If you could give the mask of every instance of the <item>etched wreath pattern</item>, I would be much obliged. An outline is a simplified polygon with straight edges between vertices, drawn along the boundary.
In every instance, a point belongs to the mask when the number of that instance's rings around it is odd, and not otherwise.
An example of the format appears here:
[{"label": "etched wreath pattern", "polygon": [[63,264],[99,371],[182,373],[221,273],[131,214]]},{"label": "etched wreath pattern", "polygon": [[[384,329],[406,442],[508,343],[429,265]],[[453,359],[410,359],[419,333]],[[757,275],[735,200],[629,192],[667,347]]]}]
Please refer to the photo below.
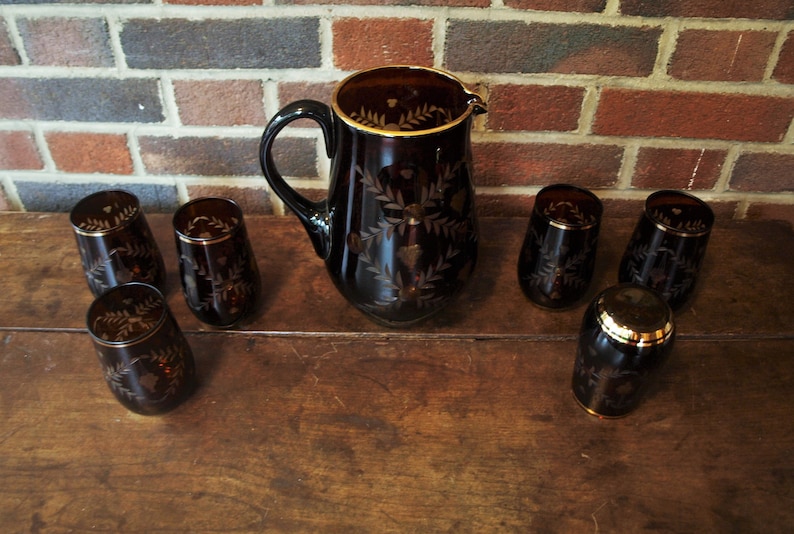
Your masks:
[{"label": "etched wreath pattern", "polygon": [[[665,300],[685,295],[693,285],[699,269],[699,263],[697,257],[689,257],[665,246],[654,248],[639,239],[634,239],[628,248],[625,272],[629,275],[631,282],[642,284],[648,283],[651,287],[661,292]],[[649,261],[653,262],[654,266],[649,273],[647,282],[641,278],[643,267]]]},{"label": "etched wreath pattern", "polygon": [[[585,364],[584,359],[580,353],[575,362],[574,373],[579,379],[576,386],[576,391],[585,396],[590,395],[592,404],[607,407],[614,410],[621,411],[634,405],[636,401],[635,397],[637,389],[646,377],[647,372],[639,372],[634,370],[620,369],[610,366],[597,367]],[[593,352],[592,346],[589,350]]]},{"label": "etched wreath pattern", "polygon": [[124,301],[127,307],[116,311],[109,311],[97,317],[93,323],[93,330],[102,340],[114,342],[123,342],[146,333],[154,327],[162,317],[163,309],[162,301],[158,298],[148,297],[142,302],[134,302],[131,298]]},{"label": "etched wreath pattern", "polygon": [[[207,238],[216,237],[222,234],[230,232],[233,228],[239,224],[239,220],[235,217],[231,217],[228,221],[214,216],[206,216],[203,215],[195,217],[189,221],[187,226],[183,231],[184,235],[196,238]],[[202,231],[194,235],[194,234],[200,224]]]},{"label": "etched wreath pattern", "polygon": [[[408,131],[432,128],[446,124],[452,121],[450,110],[430,104],[425,103],[412,110],[400,112],[400,116],[394,121],[396,113],[390,113],[386,112],[380,113],[376,111],[366,109],[363,105],[359,111],[353,111],[350,115],[353,120],[367,127],[389,131]],[[389,109],[397,108],[398,99],[388,99],[386,103]]]},{"label": "etched wreath pattern", "polygon": [[121,205],[115,203],[104,207],[101,210],[108,215],[105,218],[89,217],[79,223],[78,227],[87,231],[101,231],[110,229],[120,225],[124,221],[132,219],[138,213],[138,208],[134,205]]},{"label": "etched wreath pattern", "polygon": [[652,211],[651,216],[653,219],[660,222],[666,226],[682,232],[702,232],[708,229],[708,225],[701,219],[693,219],[695,220],[686,219],[675,222],[674,221],[673,217],[680,215],[680,209],[676,208],[672,208],[672,215],[656,209]]},{"label": "etched wreath pattern", "polygon": [[[185,361],[184,346],[179,342],[159,350],[153,350],[147,354],[140,355],[128,362],[118,362],[114,364],[103,366],[103,376],[110,387],[117,395],[135,402],[152,402],[153,395],[161,399],[165,399],[177,394],[185,378]],[[103,355],[99,351],[100,360],[104,362]]]},{"label": "etched wreath pattern", "polygon": [[550,202],[543,210],[543,214],[560,222],[566,224],[586,225],[595,223],[597,219],[595,215],[581,210],[578,204],[568,201],[561,201],[559,202]]},{"label": "etched wreath pattern", "polygon": [[[534,287],[551,287],[555,285],[577,289],[586,286],[588,282],[586,264],[595,245],[595,239],[591,237],[584,242],[582,248],[575,253],[571,253],[569,246],[565,245],[557,247],[546,240],[533,226],[530,231],[537,252],[540,256],[539,268],[527,275],[523,275],[523,279]],[[562,295],[552,295],[552,298],[560,298]]]},{"label": "etched wreath pattern", "polygon": [[[218,301],[226,303],[232,300],[235,295],[252,296],[256,293],[256,283],[247,276],[247,266],[253,261],[245,246],[239,246],[239,253],[233,254],[231,258],[226,254],[212,259],[215,265],[212,269],[205,263],[196,260],[188,255],[182,254],[181,259],[185,268],[184,285],[188,306],[197,311],[206,311],[212,309],[213,303]],[[205,293],[199,289],[199,279],[211,288],[211,292]],[[233,307],[228,310],[230,314],[235,314],[240,311],[238,307]],[[246,302],[248,298],[241,301]]]},{"label": "etched wreath pattern", "polygon": [[[129,282],[135,279],[143,281],[151,281],[154,277],[152,269],[146,268],[150,275],[142,276],[143,270],[141,266],[147,266],[155,264],[155,254],[152,248],[145,242],[127,242],[110,250],[107,256],[94,257],[84,261],[85,274],[91,288],[102,292],[113,286]],[[89,256],[88,252],[83,248],[80,255],[85,259]],[[125,263],[131,264],[130,268]]]},{"label": "etched wreath pattern", "polygon": [[[373,297],[373,307],[391,307],[397,309],[409,304],[418,309],[439,306],[448,297],[438,292],[440,282],[445,280],[446,271],[453,267],[451,260],[463,251],[454,245],[469,229],[468,221],[463,214],[468,191],[464,188],[452,195],[446,206],[444,200],[449,188],[464,167],[464,162],[458,162],[454,165],[446,164],[438,166],[436,177],[425,176],[423,172],[408,168],[400,171],[400,177],[408,183],[415,183],[416,198],[407,202],[401,189],[393,188],[378,177],[356,166],[356,174],[367,192],[373,193],[382,210],[376,226],[370,226],[357,236],[358,257],[375,280],[382,282],[380,295]],[[446,245],[436,256],[428,258],[429,252],[420,244],[407,241],[397,248],[397,260],[405,269],[395,269],[388,264],[382,264],[379,259],[377,246],[385,240],[403,238],[410,227],[420,228],[429,234],[444,238]]]}]

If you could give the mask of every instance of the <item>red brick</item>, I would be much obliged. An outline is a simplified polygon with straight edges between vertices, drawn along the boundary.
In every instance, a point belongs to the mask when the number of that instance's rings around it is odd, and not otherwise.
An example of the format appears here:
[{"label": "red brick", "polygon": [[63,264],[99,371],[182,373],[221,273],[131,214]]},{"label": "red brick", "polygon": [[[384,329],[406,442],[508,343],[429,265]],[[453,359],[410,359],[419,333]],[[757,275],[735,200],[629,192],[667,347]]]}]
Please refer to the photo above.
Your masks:
[{"label": "red brick", "polygon": [[43,169],[43,163],[36,147],[34,139],[30,133],[23,131],[4,131],[0,133],[0,169],[9,170],[39,170]]},{"label": "red brick", "polygon": [[794,32],[790,32],[782,48],[776,65],[773,74],[773,78],[782,83],[790,84],[794,84]]},{"label": "red brick", "polygon": [[50,152],[58,169],[66,172],[87,173],[131,174],[133,170],[132,163],[125,135],[73,132],[49,132],[45,136]]},{"label": "red brick", "polygon": [[330,105],[332,94],[338,82],[315,83],[313,82],[283,82],[278,85],[278,93],[279,103],[282,107],[294,101],[305,99],[312,99]]},{"label": "red brick", "polygon": [[95,78],[91,77],[69,78],[0,78],[0,119],[23,119],[86,122],[162,122],[163,116],[158,81],[154,78]]},{"label": "red brick", "polygon": [[641,0],[620,0],[620,10],[623,15],[636,15],[652,17],[696,17],[719,18],[739,18],[784,20],[794,18],[794,4],[789,0]]},{"label": "red brick", "polygon": [[761,31],[728,31],[686,30],[679,35],[678,42],[668,70],[672,77],[685,80],[736,81],[762,81],[767,61],[775,43],[777,33]]},{"label": "red brick", "polygon": [[504,5],[509,8],[530,10],[547,11],[582,12],[602,12],[606,4],[606,0],[505,0]]},{"label": "red brick", "polygon": [[612,26],[595,24],[579,24],[529,23],[515,20],[452,20],[448,24],[445,45],[445,67],[454,71],[522,73],[534,73],[591,74],[598,75],[644,77],[652,73],[657,54],[661,29],[657,27]]},{"label": "red brick", "polygon": [[183,18],[140,18],[126,19],[119,37],[127,65],[134,69],[286,69],[316,68],[321,66],[320,17],[300,16],[294,17],[272,17],[266,16],[234,18]]},{"label": "red brick", "polygon": [[[640,217],[644,209],[645,199],[635,200],[635,199],[611,197],[603,200],[604,206],[604,213],[611,217],[626,217],[635,219]],[[734,219],[737,212],[738,202],[734,201],[717,201],[709,200],[707,203],[714,213],[718,225],[721,221]],[[656,189],[647,191],[648,195],[652,194]]]},{"label": "red brick", "polygon": [[488,193],[484,194],[478,191],[476,198],[476,205],[477,215],[481,217],[528,217],[531,213],[534,201],[534,196],[530,195],[516,194],[492,194]]},{"label": "red brick", "polygon": [[163,4],[188,5],[201,5],[234,6],[239,6],[260,5],[262,4],[261,0],[163,0]]},{"label": "red brick", "polygon": [[496,130],[561,131],[572,131],[577,129],[584,92],[583,88],[575,87],[528,85],[500,85],[491,87],[489,92],[487,122],[489,128]]},{"label": "red brick", "polygon": [[593,127],[593,133],[603,135],[692,138],[766,142],[781,142],[794,115],[794,98],[788,98],[735,94],[651,91],[609,88],[602,91]]},{"label": "red brick", "polygon": [[261,82],[254,80],[202,81],[185,81],[173,81],[174,92],[182,124],[190,125],[224,126],[247,125],[264,125],[266,121],[263,104],[263,91]]},{"label": "red brick", "polygon": [[[148,173],[155,175],[235,176],[253,176],[263,179],[258,157],[259,137],[189,137],[143,136],[138,139],[141,157]],[[286,177],[293,177],[307,179],[318,179],[316,139],[291,137],[280,135],[274,143],[272,153],[280,172]]]},{"label": "red brick", "polygon": [[18,22],[19,31],[24,41],[27,53],[33,65],[46,65],[79,67],[109,67],[114,65],[107,28],[104,19],[96,18],[38,18],[34,19],[23,19]]},{"label": "red brick", "polygon": [[483,8],[491,6],[491,0],[388,0],[275,0],[276,5],[354,5],[358,6],[365,5],[392,5],[403,6],[407,5],[424,6],[459,7],[476,7]]},{"label": "red brick", "polygon": [[618,196],[606,197],[606,193],[601,199],[604,207],[604,215],[610,217],[631,219],[636,221],[641,215],[644,209],[645,199],[629,198],[622,198],[621,191],[611,193]]},{"label": "red brick", "polygon": [[762,153],[745,153],[739,156],[734,166],[730,182],[730,189],[740,191],[775,192],[794,191],[794,154],[786,153]]},{"label": "red brick", "polygon": [[621,164],[623,148],[611,145],[594,145],[590,144],[576,145],[531,143],[527,144],[492,142],[494,143],[475,143],[473,148],[475,171],[474,176],[477,184],[483,186],[511,186],[544,185],[561,182],[570,183],[593,188],[610,187],[616,183]]},{"label": "red brick", "polygon": [[159,175],[238,176],[261,176],[258,160],[258,139],[229,137],[187,137],[145,136],[139,138],[139,142],[141,157],[148,173]]},{"label": "red brick", "polygon": [[0,65],[18,65],[21,63],[20,58],[14,46],[8,33],[7,26],[5,19],[0,18]]},{"label": "red brick", "polygon": [[[331,97],[336,84],[335,82],[320,83],[304,82],[284,82],[279,84],[278,89],[278,97],[279,107],[282,108],[288,104],[295,101],[305,99],[309,99],[330,105],[331,103]],[[304,128],[320,128],[315,121],[307,119],[300,119],[291,123],[287,128],[293,127]]]},{"label": "red brick", "polygon": [[364,19],[346,18],[333,21],[333,54],[335,67],[344,70],[355,70],[387,64],[411,64],[423,66],[432,66],[434,58],[432,47],[432,34],[433,22],[429,20],[390,18]]},{"label": "red brick", "polygon": [[236,187],[225,185],[219,181],[217,182],[187,185],[187,192],[190,199],[194,199],[209,196],[217,196],[230,198],[240,205],[244,215],[268,215],[273,214],[273,206],[269,195],[267,191],[264,187],[264,178],[261,184],[256,184],[262,187],[257,187],[253,184],[246,187]]},{"label": "red brick", "polygon": [[704,190],[711,189],[715,186],[720,174],[727,152],[722,150],[657,148],[646,148],[639,150],[631,186],[642,189],[697,189]]},{"label": "red brick", "polygon": [[794,204],[771,203],[765,202],[751,202],[746,211],[746,218],[752,220],[776,220],[785,221],[794,228]]}]

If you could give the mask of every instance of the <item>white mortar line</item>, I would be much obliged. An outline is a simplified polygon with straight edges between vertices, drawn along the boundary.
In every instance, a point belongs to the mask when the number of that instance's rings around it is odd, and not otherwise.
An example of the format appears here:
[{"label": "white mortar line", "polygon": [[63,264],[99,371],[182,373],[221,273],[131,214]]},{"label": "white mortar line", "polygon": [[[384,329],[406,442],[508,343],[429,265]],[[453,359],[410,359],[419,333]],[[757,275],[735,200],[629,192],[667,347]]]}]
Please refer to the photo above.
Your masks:
[{"label": "white mortar line", "polygon": [[732,176],[736,162],[742,150],[737,146],[733,146],[728,148],[721,170],[720,175],[713,189],[717,193],[724,193],[730,191],[730,180]]},{"label": "white mortar line", "polygon": [[763,80],[767,81],[771,80],[779,59],[781,51],[788,36],[788,29],[784,28],[779,31],[772,50],[770,54],[764,71]]},{"label": "white mortar line", "polygon": [[2,173],[0,176],[0,185],[2,185],[6,197],[10,204],[12,209],[24,211],[24,206],[19,196],[16,184],[11,174]]},{"label": "white mortar line", "polygon": [[620,16],[620,0],[607,0],[603,13],[604,15],[609,16]]},{"label": "white mortar line", "polygon": [[160,77],[160,83],[158,84],[160,91],[160,97],[164,119],[163,124],[169,126],[182,130],[183,126],[180,119],[179,110],[172,81],[169,75],[164,72]]},{"label": "white mortar line", "polygon": [[129,150],[132,162],[133,170],[133,174],[137,176],[147,176],[145,165],[141,156],[141,152],[138,140],[138,135],[135,126],[126,133],[128,150]]},{"label": "white mortar line", "polygon": [[105,18],[108,30],[109,43],[116,67],[113,69],[123,73],[129,69],[127,69],[126,58],[121,43],[120,36],[122,25],[116,16],[112,13],[108,13]]},{"label": "white mortar line", "polygon": [[653,74],[649,77],[658,83],[665,80],[670,80],[668,73],[667,68],[676,48],[679,34],[680,24],[676,22],[671,22],[665,25],[662,35],[659,40],[659,46],[656,60],[654,65]]},{"label": "white mortar line", "polygon": [[176,185],[177,195],[178,201],[180,205],[185,203],[189,201],[190,197],[186,183],[186,179],[175,179]]},{"label": "white mortar line", "polygon": [[589,136],[592,132],[592,127],[594,122],[600,96],[600,89],[597,87],[586,87],[580,110],[577,131],[580,135]]},{"label": "white mortar line", "polygon": [[319,32],[321,60],[321,68],[328,70],[334,69],[333,52],[333,30],[332,17],[327,15],[319,18]]},{"label": "white mortar line", "polygon": [[[30,61],[26,49],[24,45],[24,41],[18,28],[16,18],[14,17],[5,17],[6,24],[8,33],[14,47],[19,55],[22,66],[30,66]],[[2,15],[1,11],[0,15]]]},{"label": "white mortar line", "polygon": [[443,68],[445,59],[445,53],[446,31],[448,20],[446,13],[442,16],[436,17],[433,24],[432,35],[432,49],[434,60],[433,66],[436,68]]},{"label": "white mortar line", "polygon": [[54,160],[45,137],[44,131],[39,124],[32,124],[32,130],[39,153],[44,164],[44,170],[54,172],[58,171]]},{"label": "white mortar line", "polygon": [[639,149],[639,144],[633,143],[627,145],[624,151],[620,169],[618,173],[617,181],[613,187],[617,189],[624,190],[631,188],[632,179],[633,179],[637,161]]},{"label": "white mortar line", "polygon": [[792,121],[789,126],[788,130],[782,142],[782,143],[791,145],[794,144],[794,119],[792,119]]}]

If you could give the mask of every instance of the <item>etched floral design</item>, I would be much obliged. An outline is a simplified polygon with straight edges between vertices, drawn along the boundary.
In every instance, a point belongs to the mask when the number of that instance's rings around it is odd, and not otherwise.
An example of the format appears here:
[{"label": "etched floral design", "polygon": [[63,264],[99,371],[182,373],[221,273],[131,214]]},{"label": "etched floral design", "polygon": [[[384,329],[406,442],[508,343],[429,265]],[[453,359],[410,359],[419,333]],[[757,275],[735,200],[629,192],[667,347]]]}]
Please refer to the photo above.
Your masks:
[{"label": "etched floral design", "polygon": [[[589,284],[590,271],[587,267],[587,263],[591,258],[591,252],[595,246],[595,240],[585,239],[579,249],[574,252],[565,244],[559,246],[552,240],[545,239],[545,235],[541,235],[533,226],[530,230],[530,235],[540,257],[535,270],[529,273],[523,277],[531,286],[540,287],[549,287],[560,286],[574,288],[583,288]],[[551,298],[562,298],[562,295],[551,294]]]},{"label": "etched floral design", "polygon": [[[438,306],[448,298],[449,272],[456,264],[456,259],[466,245],[466,233],[471,230],[466,211],[468,190],[464,187],[456,191],[451,189],[465,165],[463,161],[453,165],[443,164],[437,165],[435,176],[415,167],[393,168],[400,186],[395,185],[394,178],[375,176],[367,170],[356,166],[357,177],[367,193],[371,193],[382,209],[375,225],[370,225],[358,233],[350,233],[347,238],[350,252],[358,255],[359,261],[365,265],[364,272],[369,273],[379,284],[371,303],[362,304],[365,309],[389,308],[398,310],[405,306],[421,309]],[[383,246],[392,251],[384,263]],[[417,237],[416,232],[420,232],[429,239]]]},{"label": "etched floral design", "polygon": [[[386,104],[388,109],[397,111],[386,111],[379,114],[377,110],[367,109],[362,105],[359,111],[350,112],[350,117],[355,121],[367,127],[388,131],[407,131],[433,128],[452,122],[452,117],[449,109],[426,103],[408,111],[399,111],[397,99],[387,99]],[[399,112],[399,117],[395,116]]]},{"label": "etched floral design", "polygon": [[405,303],[413,303],[419,309],[432,305],[436,305],[440,299],[433,291],[436,287],[435,283],[444,279],[443,272],[453,265],[448,261],[460,253],[450,245],[446,253],[438,257],[434,264],[430,265],[426,270],[417,272],[412,279],[405,279],[401,272],[392,273],[388,264],[382,266],[377,259],[370,258],[368,250],[360,255],[358,259],[370,265],[365,269],[374,274],[375,279],[384,282],[382,288],[388,292],[376,299],[375,303],[380,306],[387,306],[394,305],[398,308]]},{"label": "etched floral design", "polygon": [[230,217],[229,220],[222,219],[216,216],[208,216],[200,215],[189,220],[187,225],[182,231],[183,234],[194,238],[209,238],[216,237],[224,233],[228,233],[239,224],[239,220],[235,217]]},{"label": "etched floral design", "polygon": [[553,220],[566,224],[577,225],[587,225],[595,223],[597,219],[596,215],[590,211],[583,211],[577,203],[568,201],[555,202],[551,201],[543,208],[542,213]]},{"label": "etched floral design", "polygon": [[[382,208],[394,213],[384,216],[377,226],[361,232],[362,240],[386,237],[391,238],[394,232],[404,235],[406,227],[422,225],[426,231],[447,236],[463,227],[467,222],[443,215],[440,204],[446,191],[450,186],[450,182],[460,169],[461,161],[454,166],[444,165],[437,179],[420,188],[418,198],[413,202],[407,203],[401,190],[393,190],[390,185],[384,185],[380,179],[357,166],[356,171],[361,177],[361,181],[369,192],[375,193],[375,199],[383,203]],[[405,169],[401,174],[405,180],[415,180],[417,173],[414,169]]]},{"label": "etched floral design", "polygon": [[[86,277],[90,286],[101,292],[114,286],[134,280],[149,282],[154,280],[156,271],[154,267],[157,261],[158,251],[153,250],[149,244],[144,242],[127,242],[109,250],[108,256],[94,257],[85,261],[84,267]],[[90,254],[83,248],[81,252],[81,258],[87,258]]]},{"label": "etched floral design", "polygon": [[[627,249],[624,270],[628,275],[629,281],[641,284],[646,284],[660,291],[666,299],[681,297],[687,293],[693,285],[699,270],[699,262],[697,258],[686,256],[676,249],[664,246],[654,248],[640,239],[634,239]],[[653,264],[647,275],[647,281],[642,277],[643,268],[649,261]]]},{"label": "etched floral design", "polygon": [[575,384],[574,388],[579,397],[589,397],[591,406],[601,406],[617,412],[622,412],[636,404],[636,391],[641,383],[645,380],[647,373],[633,370],[621,369],[610,366],[597,367],[593,365],[584,364],[584,359],[580,356],[576,359],[574,368]]},{"label": "etched floral design", "polygon": [[102,218],[89,216],[78,223],[78,227],[87,231],[101,231],[110,229],[121,225],[124,221],[133,219],[139,211],[137,205],[121,205],[117,202],[102,208],[102,211],[108,215]]},{"label": "etched floral design", "polygon": [[694,233],[706,231],[709,226],[703,219],[687,219],[679,220],[682,210],[679,208],[671,208],[669,213],[655,208],[651,213],[651,218],[670,228],[683,232]]},{"label": "etched floral design", "polygon": [[[181,260],[185,269],[183,279],[188,305],[196,311],[205,311],[211,309],[216,301],[226,303],[230,302],[235,295],[244,295],[253,296],[256,291],[256,284],[248,275],[246,267],[252,260],[247,253],[243,252],[229,261],[229,257],[225,255],[214,259],[215,267],[210,269],[208,265],[184,254],[181,255]],[[212,289],[209,293],[199,290],[199,279]],[[227,311],[233,315],[240,311],[237,307],[233,306]]]},{"label": "etched floral design", "polygon": [[99,316],[93,321],[93,330],[98,337],[106,341],[115,342],[129,341],[150,331],[161,319],[164,312],[162,300],[155,297],[148,297],[141,302],[135,302],[130,298],[123,302],[126,307],[118,310],[110,310]]},{"label": "etched floral design", "polygon": [[[182,344],[177,343],[166,347],[160,350],[153,350],[149,353],[138,356],[127,362],[117,362],[113,364],[103,366],[103,375],[112,390],[121,397],[140,403],[152,402],[152,397],[167,398],[178,393],[179,389],[182,385],[186,374],[185,362],[187,357]],[[98,352],[100,361],[104,361],[102,353]]]}]

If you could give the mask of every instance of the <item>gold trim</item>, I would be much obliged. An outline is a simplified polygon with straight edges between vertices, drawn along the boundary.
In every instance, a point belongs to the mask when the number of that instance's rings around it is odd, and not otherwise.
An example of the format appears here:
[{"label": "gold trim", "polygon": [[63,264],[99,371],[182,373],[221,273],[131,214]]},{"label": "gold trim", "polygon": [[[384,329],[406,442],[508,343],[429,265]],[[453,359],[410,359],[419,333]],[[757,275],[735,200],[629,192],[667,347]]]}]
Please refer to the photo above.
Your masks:
[{"label": "gold trim", "polygon": [[549,225],[555,228],[563,230],[588,230],[598,226],[598,221],[593,222],[586,225],[570,224],[563,223],[555,219],[548,216],[545,216],[549,223]]},{"label": "gold trim", "polygon": [[604,296],[601,296],[598,301],[596,309],[598,322],[602,328],[602,331],[611,338],[619,342],[632,344],[640,347],[655,346],[663,343],[668,340],[674,330],[674,325],[670,317],[667,319],[663,327],[650,332],[638,332],[628,326],[618,323],[609,313],[604,307]]},{"label": "gold trim", "polygon": [[195,238],[187,236],[182,233],[178,231],[178,236],[179,240],[187,244],[203,246],[207,246],[219,243],[227,240],[233,237],[234,231],[227,232],[219,237],[209,238]]},{"label": "gold trim", "polygon": [[137,345],[147,340],[160,330],[164,325],[169,315],[169,310],[167,306],[167,302],[162,292],[153,285],[142,282],[129,282],[109,289],[104,295],[96,298],[94,302],[90,305],[87,315],[91,316],[95,305],[108,294],[112,292],[121,291],[122,288],[134,285],[137,286],[145,286],[150,290],[154,290],[155,297],[159,299],[160,303],[161,314],[154,325],[146,332],[131,340],[115,342],[101,338],[95,332],[95,324],[102,316],[96,317],[87,329],[89,334],[96,343],[103,346],[111,348],[125,348]]},{"label": "gold trim", "polygon": [[[485,110],[485,106],[481,96],[468,90],[460,79],[453,75],[440,69],[411,65],[399,65],[379,66],[354,72],[338,83],[332,94],[331,106],[335,115],[349,126],[361,131],[382,137],[399,138],[408,138],[436,134],[453,128],[466,120],[474,111],[475,104],[479,104]],[[434,128],[408,131],[384,130],[364,125],[356,121],[340,108],[337,96],[347,83],[357,77],[378,70],[409,70],[430,72],[445,78],[459,85],[463,93],[469,96],[469,105],[466,111],[458,117],[448,123]]]},{"label": "gold trim", "polygon": [[601,414],[593,410],[585,405],[577,396],[575,391],[572,388],[571,391],[572,395],[579,406],[583,409],[590,415],[597,417],[600,419],[620,419],[630,415],[633,409],[623,414],[619,415],[607,415]]},{"label": "gold trim", "polygon": [[656,228],[666,233],[680,237],[689,238],[699,237],[710,234],[711,228],[706,228],[705,230],[696,232],[690,232],[674,228],[663,223],[658,220],[651,215],[646,213],[646,215]]}]

